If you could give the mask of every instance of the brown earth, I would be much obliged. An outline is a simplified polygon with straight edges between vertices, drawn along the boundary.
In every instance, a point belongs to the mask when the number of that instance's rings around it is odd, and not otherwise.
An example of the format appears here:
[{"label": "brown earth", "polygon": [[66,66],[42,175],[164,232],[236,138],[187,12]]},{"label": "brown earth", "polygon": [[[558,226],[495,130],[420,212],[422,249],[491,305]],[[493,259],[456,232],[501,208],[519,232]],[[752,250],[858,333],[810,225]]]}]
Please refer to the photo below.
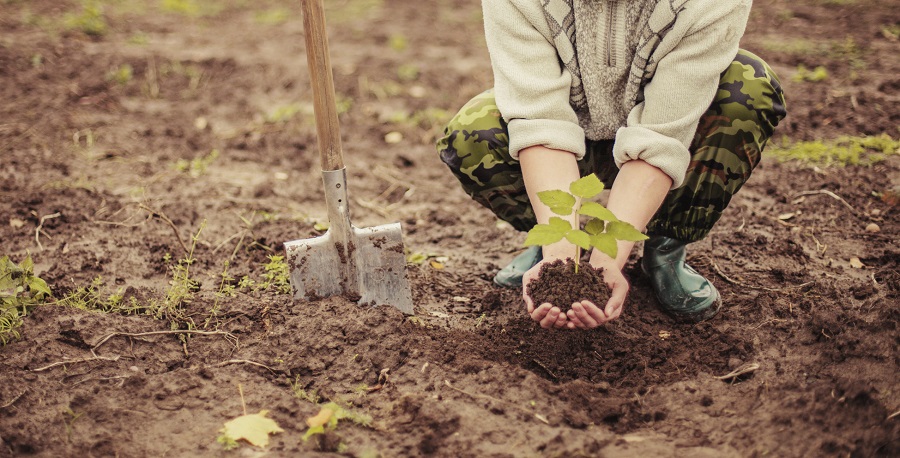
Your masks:
[{"label": "brown earth", "polygon": [[[2,0],[0,12],[0,253],[21,262],[29,252],[58,300],[101,277],[103,297],[119,290],[140,307],[165,299],[176,265],[194,247],[190,275],[198,286],[171,318],[85,311],[52,303],[31,309],[18,340],[0,349],[0,456],[310,456],[338,451],[349,456],[900,456],[900,351],[900,256],[897,202],[879,197],[900,184],[898,156],[873,166],[813,167],[766,158],[708,239],[691,247],[688,260],[716,283],[726,303],[719,317],[698,325],[677,324],[658,310],[648,284],[633,261],[626,269],[633,286],[623,317],[593,332],[543,331],[526,317],[519,292],[496,289],[489,278],[519,250],[524,238],[470,201],[440,162],[431,144],[451,112],[492,83],[477,1],[329,0],[327,8],[354,222],[361,227],[400,221],[414,261],[409,267],[417,317],[409,318],[390,308],[361,308],[339,296],[305,303],[271,289],[254,291],[222,276],[263,282],[268,255],[282,253],[282,242],[314,236],[325,217],[298,2],[100,1],[107,28],[90,35],[83,3],[69,0]],[[773,142],[835,138],[841,135],[899,135],[900,11],[890,1],[761,0],[756,2],[743,46],[765,57],[783,78],[791,111]],[[216,439],[225,422],[244,413],[266,409],[284,430],[263,450],[246,445],[226,453]],[[312,394],[373,417],[370,427],[343,420],[325,441],[302,441],[306,418],[318,413]],[[827,68],[828,78],[818,83],[794,81],[799,66]],[[190,323],[201,333],[163,333]],[[392,131],[403,135],[398,143],[385,142]]]},{"label": "brown earth", "polygon": [[610,299],[610,292],[603,279],[603,268],[597,269],[586,262],[581,263],[579,270],[571,259],[559,260],[542,264],[539,271],[539,276],[527,286],[527,293],[534,302],[535,306],[545,303],[554,304],[564,312],[569,310],[573,304],[587,300],[602,307]]}]

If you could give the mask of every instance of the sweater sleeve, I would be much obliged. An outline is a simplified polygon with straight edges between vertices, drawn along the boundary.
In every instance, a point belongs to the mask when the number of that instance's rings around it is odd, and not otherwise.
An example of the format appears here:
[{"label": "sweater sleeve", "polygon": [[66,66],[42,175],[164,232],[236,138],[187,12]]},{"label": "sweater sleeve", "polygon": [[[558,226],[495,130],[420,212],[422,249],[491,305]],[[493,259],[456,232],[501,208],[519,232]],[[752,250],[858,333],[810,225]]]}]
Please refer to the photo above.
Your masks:
[{"label": "sweater sleeve", "polygon": [[585,153],[585,135],[569,102],[570,88],[573,77],[561,63],[552,39],[553,38],[539,1],[533,0],[483,0],[485,35],[494,75],[495,96],[498,107],[508,125],[510,142],[509,151],[513,158],[518,159],[518,153],[525,148],[538,145],[571,152],[581,159]]},{"label": "sweater sleeve", "polygon": [[655,75],[644,87],[644,100],[629,113],[626,126],[618,129],[613,153],[617,167],[631,160],[640,159],[658,168],[673,179],[672,189],[682,186],[691,157],[689,149],[701,117],[708,108],[717,91],[720,76],[737,55],[739,42],[747,22],[751,0],[744,0],[723,2],[714,0],[690,2],[683,13],[691,16],[688,20],[692,25],[659,61]]}]

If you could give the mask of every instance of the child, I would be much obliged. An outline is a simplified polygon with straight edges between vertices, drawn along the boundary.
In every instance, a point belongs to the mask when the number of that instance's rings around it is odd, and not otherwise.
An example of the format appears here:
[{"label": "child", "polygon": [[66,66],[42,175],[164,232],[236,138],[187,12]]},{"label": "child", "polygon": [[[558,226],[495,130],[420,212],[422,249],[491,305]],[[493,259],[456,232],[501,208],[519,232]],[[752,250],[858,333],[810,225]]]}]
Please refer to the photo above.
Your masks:
[{"label": "child", "polygon": [[[611,188],[607,207],[622,220],[648,233],[641,262],[663,310],[679,319],[697,322],[714,316],[722,305],[716,287],[685,263],[685,245],[705,237],[737,191],[747,181],[776,125],[785,116],[784,97],[777,77],[763,60],[738,48],[751,7],[751,0],[483,0],[485,30],[494,76],[494,88],[474,97],[450,122],[438,144],[440,155],[472,198],[523,232],[555,215],[535,197],[539,191],[567,188],[577,178],[594,172]],[[557,244],[527,249],[497,274],[494,280],[500,286],[521,288],[530,317],[546,328],[590,329],[618,317],[630,286],[621,272],[635,243],[620,240],[615,260],[594,249],[589,263],[604,270],[604,278],[612,293],[608,304],[577,303],[565,314],[552,304],[534,304],[527,293],[527,284],[536,278],[542,263],[572,256],[576,249],[565,239]]]}]

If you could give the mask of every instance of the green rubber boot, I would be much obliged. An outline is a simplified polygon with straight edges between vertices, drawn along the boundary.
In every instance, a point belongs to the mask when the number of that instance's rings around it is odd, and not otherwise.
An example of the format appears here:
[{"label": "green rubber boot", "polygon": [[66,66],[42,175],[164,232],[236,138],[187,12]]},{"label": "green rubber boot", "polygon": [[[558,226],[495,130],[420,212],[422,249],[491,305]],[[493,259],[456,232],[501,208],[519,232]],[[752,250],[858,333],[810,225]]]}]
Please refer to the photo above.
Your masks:
[{"label": "green rubber boot", "polygon": [[663,310],[678,319],[691,322],[699,322],[713,317],[721,308],[721,298],[715,287],[706,279],[685,263],[686,256],[685,251],[686,243],[672,238],[655,236],[645,241],[643,257],[641,263],[642,270],[648,277]]},{"label": "green rubber boot", "polygon": [[496,274],[492,282],[499,286],[509,288],[520,288],[522,284],[523,275],[530,269],[542,260],[542,250],[540,246],[533,246],[528,248],[517,256],[505,267]]}]

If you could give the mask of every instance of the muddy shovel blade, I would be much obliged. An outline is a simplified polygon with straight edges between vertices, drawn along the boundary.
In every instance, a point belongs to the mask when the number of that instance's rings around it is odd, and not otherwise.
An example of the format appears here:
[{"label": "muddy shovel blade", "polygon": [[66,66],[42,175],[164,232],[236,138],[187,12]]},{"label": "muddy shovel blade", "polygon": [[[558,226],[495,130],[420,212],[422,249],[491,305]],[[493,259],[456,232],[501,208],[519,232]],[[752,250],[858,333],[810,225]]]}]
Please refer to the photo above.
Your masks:
[{"label": "muddy shovel blade", "polygon": [[346,171],[342,170],[322,172],[330,227],[323,236],[286,242],[285,247],[288,263],[291,269],[290,279],[296,298],[310,300],[337,295],[341,295],[362,305],[391,305],[406,314],[413,314],[413,305],[406,272],[406,263],[400,223],[396,223],[366,228],[358,228],[352,225],[349,218]]},{"label": "muddy shovel blade", "polygon": [[352,227],[348,243],[344,243],[332,226],[323,236],[284,243],[291,272],[290,279],[296,298],[310,300],[339,295],[367,306],[390,305],[407,314],[413,314],[413,306],[406,273],[406,265],[400,224],[396,223],[363,229]]}]

